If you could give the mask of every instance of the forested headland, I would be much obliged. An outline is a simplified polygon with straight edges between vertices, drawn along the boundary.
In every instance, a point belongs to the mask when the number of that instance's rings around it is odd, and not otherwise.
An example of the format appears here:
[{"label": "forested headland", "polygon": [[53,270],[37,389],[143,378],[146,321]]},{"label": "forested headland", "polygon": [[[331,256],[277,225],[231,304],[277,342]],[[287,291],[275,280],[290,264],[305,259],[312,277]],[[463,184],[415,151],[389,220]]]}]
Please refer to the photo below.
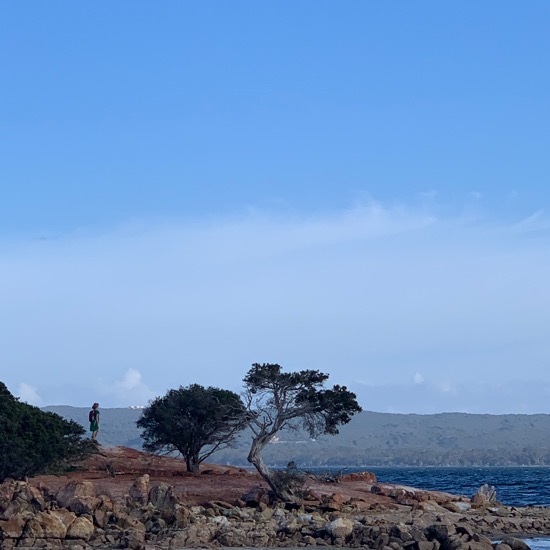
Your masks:
[{"label": "forested headland", "polygon": [[[453,413],[427,415],[380,413],[366,411],[358,414],[334,436],[325,436],[313,440],[303,433],[285,432],[265,449],[265,459],[270,465],[285,466],[292,459],[301,467],[421,466],[550,466],[550,415],[496,415]],[[142,413],[140,409],[120,408],[104,409],[102,411],[102,430],[100,442],[105,445],[122,445],[141,449],[142,441],[135,423]],[[213,455],[210,461],[226,464],[247,465],[247,453],[250,446],[250,433],[244,432],[239,438],[236,447]],[[45,409],[85,425],[88,412],[87,408],[57,406]]]}]

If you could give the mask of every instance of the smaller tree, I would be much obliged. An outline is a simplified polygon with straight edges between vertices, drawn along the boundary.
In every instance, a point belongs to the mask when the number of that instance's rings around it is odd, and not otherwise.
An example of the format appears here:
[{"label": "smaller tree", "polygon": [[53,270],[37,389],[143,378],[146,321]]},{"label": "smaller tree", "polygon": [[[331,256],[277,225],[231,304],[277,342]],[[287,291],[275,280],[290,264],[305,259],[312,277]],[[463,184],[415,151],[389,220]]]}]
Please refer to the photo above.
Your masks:
[{"label": "smaller tree", "polygon": [[247,406],[251,413],[250,426],[254,435],[248,458],[279,498],[287,502],[295,501],[296,497],[290,484],[284,482],[283,478],[270,470],[263,460],[261,454],[264,448],[281,429],[305,429],[312,438],[324,434],[338,434],[338,426],[348,423],[354,414],[362,410],[356,400],[356,396],[344,386],[335,385],[332,389],[325,389],[324,384],[329,376],[317,370],[304,370],[296,372],[283,373],[280,364],[254,364],[244,379]]},{"label": "smaller tree", "polygon": [[205,388],[197,383],[186,387],[169,390],[164,397],[158,397],[146,407],[141,418],[137,422],[137,426],[142,429],[142,436],[145,442],[143,447],[148,451],[158,453],[178,452],[184,457],[188,471],[197,472],[201,463],[216,451],[232,445],[238,433],[247,426],[247,411],[239,395],[231,391],[212,387]]}]

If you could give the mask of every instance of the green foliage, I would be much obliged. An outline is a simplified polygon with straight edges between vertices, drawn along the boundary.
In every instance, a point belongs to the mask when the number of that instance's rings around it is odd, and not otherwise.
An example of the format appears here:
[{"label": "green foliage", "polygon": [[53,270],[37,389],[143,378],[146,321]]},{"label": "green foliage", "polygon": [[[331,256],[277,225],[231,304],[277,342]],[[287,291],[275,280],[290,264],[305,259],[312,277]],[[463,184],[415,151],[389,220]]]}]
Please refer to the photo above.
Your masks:
[{"label": "green foliage", "polygon": [[232,444],[237,434],[246,426],[247,420],[246,410],[239,396],[234,392],[212,387],[206,388],[196,383],[187,387],[169,390],[165,396],[156,398],[144,411],[142,416],[137,422],[137,426],[142,429],[145,450],[152,452],[171,452],[178,451],[185,458],[188,471],[197,471],[200,463],[216,451]]},{"label": "green foliage", "polygon": [[84,429],[77,423],[65,420],[55,413],[43,412],[38,408],[21,402],[10,393],[4,384],[0,381],[0,481],[9,477],[18,479],[40,473],[62,469],[74,461],[80,460],[97,450],[97,446],[89,440],[83,440]]},{"label": "green foliage", "polygon": [[322,434],[338,435],[338,426],[348,423],[354,415],[362,410],[356,400],[356,395],[343,386],[336,385],[331,389],[324,389],[324,383],[330,376],[317,370],[307,370],[285,373],[279,364],[261,364],[255,363],[244,379],[245,387],[249,397],[250,406],[255,411],[256,425],[262,424],[265,428],[269,426],[276,431],[285,428],[304,428],[312,438]]}]

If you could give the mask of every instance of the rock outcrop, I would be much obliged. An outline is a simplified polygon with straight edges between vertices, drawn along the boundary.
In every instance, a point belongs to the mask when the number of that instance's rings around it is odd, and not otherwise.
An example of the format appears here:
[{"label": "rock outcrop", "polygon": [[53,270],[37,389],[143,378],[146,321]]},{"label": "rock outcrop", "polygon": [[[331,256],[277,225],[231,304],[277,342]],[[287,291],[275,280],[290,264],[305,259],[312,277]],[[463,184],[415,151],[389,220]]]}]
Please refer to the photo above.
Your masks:
[{"label": "rock outcrop", "polygon": [[[394,485],[374,483],[363,499],[339,493],[312,494],[298,506],[286,507],[282,504],[270,504],[265,489],[254,488],[233,503],[215,499],[201,506],[188,503],[167,483],[150,483],[149,476],[143,475],[135,479],[124,499],[114,500],[91,481],[73,481],[53,492],[48,486],[34,487],[24,482],[7,481],[0,485],[0,545],[3,550],[19,548],[50,548],[80,550],[100,548],[166,549],[188,547],[244,547],[329,546],[366,547],[378,550],[527,550],[528,546],[517,537],[549,535],[550,531],[550,512],[544,508],[509,508],[490,500],[477,504],[463,497]],[[490,541],[495,537],[502,539],[498,544]]]},{"label": "rock outcrop", "polygon": [[0,546],[2,550],[40,548],[80,550],[130,548],[138,550],[173,549],[188,547],[298,547],[303,546],[366,547],[376,550],[528,550],[520,538],[550,535],[550,510],[536,507],[514,508],[500,505],[491,487],[482,489],[472,498],[377,482],[376,477],[368,472],[328,479],[308,478],[301,502],[291,507],[275,502],[266,485],[254,472],[223,466],[209,465],[196,475],[182,471],[182,461],[121,448],[102,448],[100,453],[90,458],[81,469],[66,476],[40,476],[27,481],[7,481],[0,485]]}]

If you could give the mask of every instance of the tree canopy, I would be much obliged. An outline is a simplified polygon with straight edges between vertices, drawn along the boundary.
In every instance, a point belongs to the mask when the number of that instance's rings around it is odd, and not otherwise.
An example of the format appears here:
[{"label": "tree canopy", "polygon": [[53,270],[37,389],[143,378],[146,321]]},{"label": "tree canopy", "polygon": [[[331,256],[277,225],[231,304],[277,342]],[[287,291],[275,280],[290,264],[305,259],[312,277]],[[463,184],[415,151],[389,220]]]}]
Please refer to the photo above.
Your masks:
[{"label": "tree canopy", "polygon": [[185,458],[188,471],[194,472],[198,470],[200,464],[213,453],[232,444],[237,434],[246,427],[247,419],[246,409],[239,395],[233,392],[213,387],[206,388],[198,384],[169,390],[165,396],[155,398],[144,411],[142,416],[137,422],[138,427],[142,429],[145,450],[152,452],[179,452]]},{"label": "tree canopy", "polygon": [[269,484],[278,497],[286,501],[294,501],[294,496],[287,488],[277,482],[277,478],[263,461],[261,454],[265,446],[283,429],[305,429],[312,438],[324,434],[334,435],[338,433],[338,427],[349,422],[355,413],[361,412],[361,408],[357,402],[356,395],[343,386],[335,385],[329,390],[323,386],[330,376],[317,370],[306,370],[284,373],[280,365],[267,363],[261,364],[255,363],[244,378],[247,406],[251,414],[250,426],[254,435],[248,459],[257,469],[262,476]]},{"label": "tree canopy", "polygon": [[75,422],[66,420],[54,413],[42,411],[38,408],[21,402],[10,393],[4,383],[0,382],[0,481],[9,477],[17,479],[61,468],[73,461],[83,459],[89,454],[97,450],[97,444],[87,439],[81,439],[85,432],[84,428]]}]

